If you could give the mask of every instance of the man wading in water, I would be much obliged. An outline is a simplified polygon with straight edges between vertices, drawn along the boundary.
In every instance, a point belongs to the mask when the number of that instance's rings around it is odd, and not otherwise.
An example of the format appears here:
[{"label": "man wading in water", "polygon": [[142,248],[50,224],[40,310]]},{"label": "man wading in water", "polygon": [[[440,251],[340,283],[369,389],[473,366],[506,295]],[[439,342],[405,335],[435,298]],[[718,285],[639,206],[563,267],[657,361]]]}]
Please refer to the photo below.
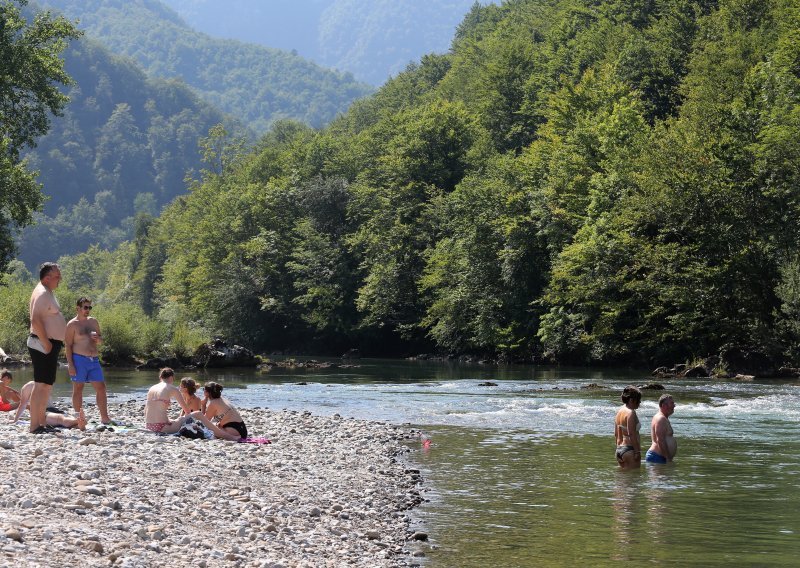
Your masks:
[{"label": "man wading in water", "polygon": [[653,418],[651,424],[651,430],[652,444],[646,455],[646,463],[665,464],[673,460],[677,452],[677,443],[674,437],[672,427],[669,418],[674,412],[675,408],[675,403],[672,396],[668,394],[664,394],[659,399],[659,411]]}]

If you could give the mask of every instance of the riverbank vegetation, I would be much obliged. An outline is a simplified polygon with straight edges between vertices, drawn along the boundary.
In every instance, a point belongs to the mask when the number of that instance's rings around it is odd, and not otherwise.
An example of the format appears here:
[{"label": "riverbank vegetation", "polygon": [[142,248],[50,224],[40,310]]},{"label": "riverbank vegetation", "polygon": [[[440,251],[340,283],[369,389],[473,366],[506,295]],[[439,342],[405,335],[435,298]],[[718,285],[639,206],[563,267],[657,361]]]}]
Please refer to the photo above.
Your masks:
[{"label": "riverbank vegetation", "polygon": [[[96,269],[110,258],[111,253],[94,248],[85,255],[65,260],[62,266],[63,281],[56,292],[63,313],[68,320],[74,317],[76,300],[87,295],[93,300],[93,315],[100,323],[103,342],[99,348],[104,363],[125,365],[153,358],[188,360],[198,347],[209,339],[210,332],[197,322],[189,322],[182,314],[162,312],[158,318],[147,315],[141,306],[126,298],[119,286],[119,282],[111,281],[90,282],[83,261],[89,262]],[[0,347],[8,354],[27,355],[26,342],[29,330],[28,303],[36,280],[19,261],[14,261],[0,282],[0,302],[5,308],[0,313]]]},{"label": "riverbank vegetation", "polygon": [[731,346],[763,353],[778,362],[796,358],[800,329],[800,199],[800,40],[800,11],[790,0],[656,0],[651,2],[554,0],[518,0],[499,5],[474,6],[458,29],[449,54],[427,56],[319,132],[293,122],[278,122],[252,152],[238,152],[222,129],[207,141],[207,168],[188,196],[177,198],[157,217],[142,214],[136,218],[136,238],[113,252],[94,250],[70,259],[100,290],[109,285],[151,318],[191,322],[262,350],[285,349],[334,352],[357,346],[365,353],[396,354],[428,349],[448,353],[483,353],[507,359],[608,363],[692,360]]}]

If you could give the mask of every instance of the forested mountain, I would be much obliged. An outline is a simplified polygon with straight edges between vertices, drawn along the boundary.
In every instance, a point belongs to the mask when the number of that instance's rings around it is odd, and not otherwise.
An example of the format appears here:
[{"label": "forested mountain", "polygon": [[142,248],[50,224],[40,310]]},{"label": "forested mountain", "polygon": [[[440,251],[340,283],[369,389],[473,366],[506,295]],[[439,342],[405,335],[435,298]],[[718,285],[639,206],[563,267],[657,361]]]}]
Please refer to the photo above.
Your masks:
[{"label": "forested mountain", "polygon": [[[107,290],[142,305],[156,319],[178,313],[210,329],[261,348],[332,349],[359,345],[372,353],[417,349],[426,343],[441,352],[491,353],[510,359],[615,362],[671,361],[714,354],[734,346],[781,361],[798,361],[800,338],[800,56],[800,13],[795,0],[604,0],[517,0],[498,6],[474,7],[458,28],[450,54],[425,57],[319,133],[291,122],[278,125],[254,151],[229,160],[140,231],[136,240],[110,257],[93,282],[126,281],[129,287]],[[84,257],[65,259],[82,266]]]},{"label": "forested mountain", "polygon": [[[131,237],[133,216],[140,211],[156,214],[164,204],[186,191],[185,176],[191,171],[199,172],[202,166],[199,143],[214,125],[226,122],[225,115],[200,99],[181,82],[148,79],[135,62],[112,55],[99,44],[83,39],[71,44],[64,53],[66,70],[75,82],[67,91],[70,100],[61,117],[53,118],[49,133],[38,139],[37,146],[26,154],[30,167],[40,172],[39,181],[49,199],[45,203],[44,214],[37,216],[38,224],[25,229],[18,240],[19,258],[31,267],[61,254],[80,252],[97,243],[109,247]],[[235,132],[235,125],[229,124],[229,129]]]},{"label": "forested mountain", "polygon": [[258,132],[263,132],[275,119],[292,118],[316,127],[322,126],[348,107],[352,101],[370,92],[372,88],[353,79],[352,75],[326,69],[290,52],[229,40],[216,39],[192,29],[171,10],[156,0],[42,0],[39,5],[59,10],[72,19],[80,19],[79,27],[118,54],[130,56],[140,64],[148,75],[169,79],[178,78],[194,89],[204,100],[240,119],[244,124]]},{"label": "forested mountain", "polygon": [[36,181],[36,173],[30,169],[24,159],[24,151],[35,145],[36,139],[48,131],[51,116],[60,114],[69,100],[60,90],[71,82],[65,68],[61,53],[70,41],[80,37],[80,32],[67,20],[46,15],[33,19],[26,17],[24,0],[0,2],[0,285],[4,280],[2,274],[12,259],[15,250],[13,237],[19,229],[31,223],[34,214],[42,205],[44,198]]},{"label": "forested mountain", "polygon": [[409,62],[416,61],[425,54],[446,52],[456,27],[476,0],[372,0],[368,2],[356,0],[271,0],[267,2],[255,2],[251,0],[162,0],[195,28],[217,37],[231,38],[287,50],[297,50],[299,54],[324,66],[351,72],[359,79],[378,86],[405,69]]}]

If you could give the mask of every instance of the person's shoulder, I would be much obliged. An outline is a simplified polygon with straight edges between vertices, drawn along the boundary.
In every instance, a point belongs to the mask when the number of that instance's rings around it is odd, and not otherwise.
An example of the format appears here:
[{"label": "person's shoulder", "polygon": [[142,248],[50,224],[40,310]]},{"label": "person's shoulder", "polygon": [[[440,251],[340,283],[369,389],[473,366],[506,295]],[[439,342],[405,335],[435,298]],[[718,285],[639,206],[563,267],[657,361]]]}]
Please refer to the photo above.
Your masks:
[{"label": "person's shoulder", "polygon": [[77,316],[75,317],[74,317],[70,320],[67,323],[67,327],[76,325],[79,320],[78,320]]},{"label": "person's shoulder", "polygon": [[43,301],[43,296],[45,296],[44,291],[45,293],[45,288],[39,283],[33,290],[31,294],[31,301],[36,302]]}]

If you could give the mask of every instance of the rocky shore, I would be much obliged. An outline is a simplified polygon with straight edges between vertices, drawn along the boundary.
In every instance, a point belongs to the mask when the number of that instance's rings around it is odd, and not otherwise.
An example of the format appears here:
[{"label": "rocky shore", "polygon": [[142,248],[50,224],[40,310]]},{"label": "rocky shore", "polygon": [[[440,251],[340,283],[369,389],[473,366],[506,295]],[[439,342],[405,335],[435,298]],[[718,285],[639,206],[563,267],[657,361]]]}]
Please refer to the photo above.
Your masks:
[{"label": "rocky shore", "polygon": [[[273,443],[262,445],[161,436],[132,427],[101,431],[63,430],[56,434],[31,435],[23,425],[12,425],[0,416],[0,456],[3,474],[0,483],[0,565],[51,566],[202,566],[318,567],[337,566],[415,566],[425,534],[411,534],[409,511],[422,501],[419,472],[405,464],[406,442],[417,438],[418,432],[400,426],[306,413],[240,410],[252,436],[268,437]],[[129,424],[141,424],[142,405],[131,402],[110,406],[113,418]]]}]

